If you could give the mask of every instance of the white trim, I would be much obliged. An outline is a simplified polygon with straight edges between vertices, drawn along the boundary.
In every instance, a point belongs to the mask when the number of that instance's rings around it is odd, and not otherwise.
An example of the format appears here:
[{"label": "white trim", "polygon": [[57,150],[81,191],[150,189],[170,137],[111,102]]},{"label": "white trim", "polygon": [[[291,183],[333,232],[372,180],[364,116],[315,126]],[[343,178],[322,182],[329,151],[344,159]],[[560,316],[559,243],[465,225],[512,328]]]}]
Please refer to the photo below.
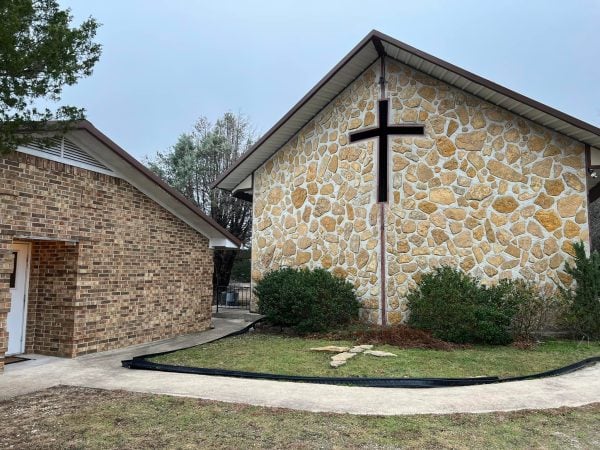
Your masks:
[{"label": "white trim", "polygon": [[[27,329],[28,298],[30,275],[31,253],[31,243],[23,242],[14,242],[9,245],[9,250],[17,250],[19,249],[14,247],[22,247],[26,256],[24,291],[24,300],[22,323],[22,330],[21,343],[19,351],[15,353],[5,353],[5,356],[11,356],[17,354],[21,354],[25,352]],[[11,297],[11,304],[12,302],[12,295]]]},{"label": "white trim", "polygon": [[234,193],[240,191],[244,192],[253,191],[253,175],[251,174],[243,181],[235,187],[232,191],[232,193]]},{"label": "white trim", "polygon": [[22,234],[18,234],[14,236],[14,239],[19,240],[23,239],[39,241],[65,242],[72,244],[77,244],[80,240],[68,239],[60,237],[53,237],[41,236]]},{"label": "white trim", "polygon": [[239,247],[233,243],[228,239],[224,238],[210,238],[209,241],[209,248],[227,248],[238,249]]}]

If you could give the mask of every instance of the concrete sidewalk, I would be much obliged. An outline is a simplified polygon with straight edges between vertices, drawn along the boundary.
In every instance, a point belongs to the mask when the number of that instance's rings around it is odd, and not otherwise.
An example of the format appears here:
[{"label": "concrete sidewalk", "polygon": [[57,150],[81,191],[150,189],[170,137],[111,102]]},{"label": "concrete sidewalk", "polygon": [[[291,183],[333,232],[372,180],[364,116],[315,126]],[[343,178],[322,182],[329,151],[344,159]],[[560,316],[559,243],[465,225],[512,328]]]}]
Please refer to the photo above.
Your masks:
[{"label": "concrete sidewalk", "polygon": [[71,359],[41,357],[37,360],[6,366],[4,375],[0,375],[0,400],[60,384],[87,387],[181,396],[273,407],[280,407],[310,411],[379,415],[470,413],[579,406],[600,401],[600,364],[565,376],[536,380],[466,387],[422,389],[371,388],[322,385],[167,373],[125,369],[121,367],[121,360],[144,354],[170,350],[208,342],[242,328],[247,324],[241,320],[214,319],[215,329],[202,333],[134,347]]},{"label": "concrete sidewalk", "polygon": [[122,368],[120,361],[143,355],[181,349],[210,342],[242,329],[248,325],[247,321],[240,319],[231,320],[219,318],[213,318],[213,328],[200,333],[180,336],[174,338],[103,352],[86,355],[71,359],[40,355],[22,355],[32,360],[5,366],[4,373],[0,375],[0,401],[5,399],[61,384],[66,385],[89,386],[96,382],[96,377],[107,380],[117,380],[134,371]]}]

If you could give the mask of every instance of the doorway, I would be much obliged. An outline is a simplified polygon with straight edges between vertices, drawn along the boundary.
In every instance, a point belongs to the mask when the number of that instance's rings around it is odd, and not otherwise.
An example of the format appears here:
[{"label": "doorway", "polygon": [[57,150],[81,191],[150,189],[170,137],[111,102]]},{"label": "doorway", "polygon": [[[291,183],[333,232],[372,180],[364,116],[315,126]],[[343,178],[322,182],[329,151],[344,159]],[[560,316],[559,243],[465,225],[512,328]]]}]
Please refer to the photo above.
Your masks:
[{"label": "doorway", "polygon": [[12,270],[10,277],[10,291],[11,303],[7,318],[8,344],[6,355],[11,355],[24,353],[25,349],[25,339],[27,307],[27,297],[29,277],[29,267],[30,245],[26,243],[14,243],[9,246],[9,251],[11,252]]}]

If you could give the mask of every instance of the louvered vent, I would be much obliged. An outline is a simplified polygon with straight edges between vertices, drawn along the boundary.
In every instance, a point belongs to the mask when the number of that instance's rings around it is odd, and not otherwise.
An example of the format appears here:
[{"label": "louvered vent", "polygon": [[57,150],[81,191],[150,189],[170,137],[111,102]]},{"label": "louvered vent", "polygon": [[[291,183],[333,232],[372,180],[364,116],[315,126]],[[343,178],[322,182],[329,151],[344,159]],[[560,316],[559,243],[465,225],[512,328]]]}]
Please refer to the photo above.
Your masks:
[{"label": "louvered vent", "polygon": [[53,138],[48,142],[34,142],[30,143],[25,147],[20,147],[19,151],[30,154],[61,162],[75,166],[98,171],[105,173],[112,173],[112,171],[103,164],[91,156],[78,146],[68,139],[64,138]]},{"label": "louvered vent", "polygon": [[47,142],[46,145],[42,145],[42,143],[34,141],[28,144],[27,147],[35,150],[39,152],[48,154],[53,156],[60,157],[62,156],[62,144],[61,146],[62,138],[52,138],[49,146]]}]

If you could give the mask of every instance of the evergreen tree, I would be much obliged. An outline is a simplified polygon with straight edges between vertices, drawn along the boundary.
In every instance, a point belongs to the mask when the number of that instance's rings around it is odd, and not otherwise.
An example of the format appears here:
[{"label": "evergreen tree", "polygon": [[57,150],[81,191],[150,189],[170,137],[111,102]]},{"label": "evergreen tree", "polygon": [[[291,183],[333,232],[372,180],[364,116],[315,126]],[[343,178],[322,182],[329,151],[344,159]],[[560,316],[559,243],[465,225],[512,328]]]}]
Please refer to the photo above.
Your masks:
[{"label": "evergreen tree", "polygon": [[600,254],[596,250],[587,256],[583,242],[572,244],[575,252],[574,264],[565,263],[565,272],[572,277],[575,282],[574,288],[564,287],[560,289],[569,302],[569,309],[567,318],[574,331],[581,337],[589,339],[600,339]]},{"label": "evergreen tree", "polygon": [[[34,132],[49,129],[64,131],[70,122],[84,117],[84,110],[71,106],[59,106],[55,111],[37,106],[41,102],[59,102],[64,85],[73,85],[82,77],[91,75],[93,67],[100,57],[101,46],[93,41],[99,24],[91,17],[77,27],[71,27],[72,16],[69,9],[61,10],[57,0],[0,0],[0,153],[8,152],[30,141]],[[49,125],[49,120],[59,120],[64,123]]]}]

